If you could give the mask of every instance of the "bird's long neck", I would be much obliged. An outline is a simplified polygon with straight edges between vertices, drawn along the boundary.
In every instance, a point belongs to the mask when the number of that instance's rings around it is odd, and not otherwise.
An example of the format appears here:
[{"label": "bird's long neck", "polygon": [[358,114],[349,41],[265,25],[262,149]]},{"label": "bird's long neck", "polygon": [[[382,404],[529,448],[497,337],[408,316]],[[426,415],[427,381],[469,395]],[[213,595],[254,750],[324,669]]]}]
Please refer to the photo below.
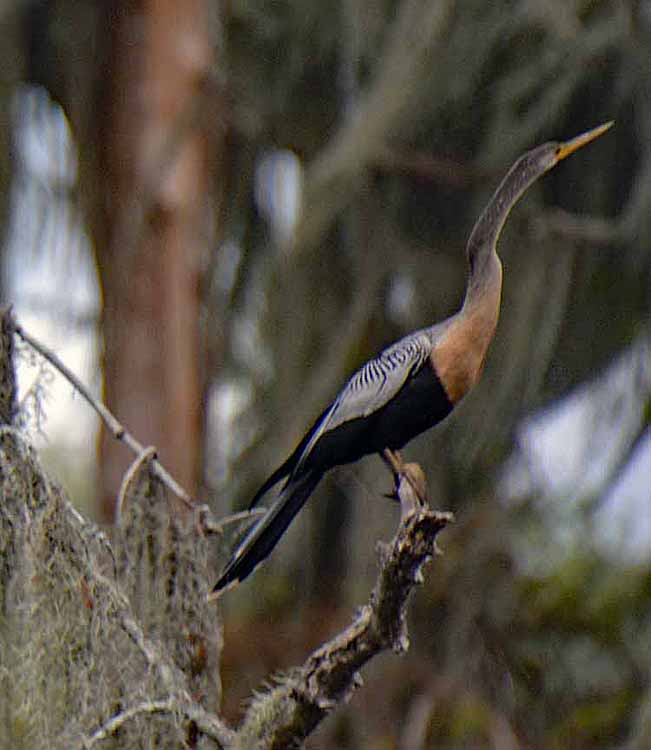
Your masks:
[{"label": "bird's long neck", "polygon": [[469,268],[469,274],[466,295],[464,302],[464,310],[486,301],[487,296],[497,301],[498,306],[502,280],[501,265],[496,249],[500,234],[510,211],[525,191],[540,175],[540,170],[529,166],[527,154],[516,161],[502,181],[476,223],[467,244],[466,252]]}]

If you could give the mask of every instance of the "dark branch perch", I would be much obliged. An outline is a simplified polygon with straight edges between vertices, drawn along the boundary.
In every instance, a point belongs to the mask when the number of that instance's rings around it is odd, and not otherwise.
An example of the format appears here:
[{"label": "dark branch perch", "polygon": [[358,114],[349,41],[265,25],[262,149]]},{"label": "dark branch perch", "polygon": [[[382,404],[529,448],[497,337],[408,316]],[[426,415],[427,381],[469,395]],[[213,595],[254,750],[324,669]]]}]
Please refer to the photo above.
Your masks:
[{"label": "dark branch perch", "polygon": [[437,534],[452,521],[452,514],[435,512],[423,505],[420,493],[413,487],[415,468],[422,475],[420,468],[408,463],[396,477],[396,491],[403,511],[399,529],[390,544],[380,544],[380,571],[368,604],[361,609],[350,626],[314,652],[303,665],[281,680],[277,687],[253,700],[231,747],[241,749],[254,747],[258,750],[277,750],[299,746],[325,716],[340,704],[347,701],[361,682],[359,671],[365,663],[382,651],[391,649],[398,654],[406,651],[409,644],[406,626],[406,611],[409,595],[416,584],[422,583],[422,567],[437,551],[435,542]]}]

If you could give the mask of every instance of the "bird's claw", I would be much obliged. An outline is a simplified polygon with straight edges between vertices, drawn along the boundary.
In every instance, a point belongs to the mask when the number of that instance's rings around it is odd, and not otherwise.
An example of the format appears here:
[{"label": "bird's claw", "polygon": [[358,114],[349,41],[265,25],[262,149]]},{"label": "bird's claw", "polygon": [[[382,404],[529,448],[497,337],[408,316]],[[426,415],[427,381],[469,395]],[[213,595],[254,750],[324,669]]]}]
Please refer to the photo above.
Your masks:
[{"label": "bird's claw", "polygon": [[[387,498],[401,503],[403,518],[418,507],[426,506],[428,502],[426,482],[424,473],[418,464],[410,463],[404,463],[399,453],[390,449],[385,449],[381,455],[384,461],[390,469],[394,478],[394,490],[390,493],[383,493]],[[407,487],[404,487],[403,482],[407,482]]]}]

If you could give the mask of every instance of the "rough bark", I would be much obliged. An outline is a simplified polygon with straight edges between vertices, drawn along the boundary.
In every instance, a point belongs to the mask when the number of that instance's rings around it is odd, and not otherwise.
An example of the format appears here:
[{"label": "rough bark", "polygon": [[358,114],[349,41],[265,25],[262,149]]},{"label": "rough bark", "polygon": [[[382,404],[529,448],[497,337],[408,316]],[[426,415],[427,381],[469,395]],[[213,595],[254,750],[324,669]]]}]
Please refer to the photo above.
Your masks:
[{"label": "rough bark", "polygon": [[[208,244],[208,183],[207,132],[203,122],[211,60],[208,8],[206,0],[186,0],[182,3],[159,0],[155,2],[113,2],[106,18],[111,21],[110,64],[106,67],[98,157],[102,196],[94,233],[104,302],[102,318],[105,400],[113,412],[128,419],[136,434],[157,448],[174,474],[191,493],[196,489],[200,472],[202,437],[201,405],[200,282],[202,257]],[[114,501],[126,461],[119,445],[104,433],[101,439],[101,518],[112,520]]]}]

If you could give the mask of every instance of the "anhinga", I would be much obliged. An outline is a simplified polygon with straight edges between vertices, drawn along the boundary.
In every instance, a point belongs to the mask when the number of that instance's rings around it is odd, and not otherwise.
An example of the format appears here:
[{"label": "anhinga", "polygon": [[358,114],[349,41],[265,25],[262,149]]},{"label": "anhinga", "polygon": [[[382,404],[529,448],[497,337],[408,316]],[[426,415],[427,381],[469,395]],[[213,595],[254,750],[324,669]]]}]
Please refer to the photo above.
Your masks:
[{"label": "anhinga", "polygon": [[526,153],[516,161],[499,186],[474,227],[467,244],[469,272],[465,298],[460,311],[440,323],[411,333],[386,349],[359,369],[350,379],[330,406],[322,413],[291,455],[262,485],[251,502],[251,507],[282,478],[287,478],[275,502],[238,545],[214,589],[215,594],[233,582],[244,580],[271,551],[326,472],[337,465],[353,462],[368,454],[400,449],[413,438],[443,420],[479,379],[499,316],[502,280],[502,266],[496,251],[498,238],[511,209],[527,188],[564,158],[602,134],[612,126],[609,122],[565,142],[549,142]]}]

